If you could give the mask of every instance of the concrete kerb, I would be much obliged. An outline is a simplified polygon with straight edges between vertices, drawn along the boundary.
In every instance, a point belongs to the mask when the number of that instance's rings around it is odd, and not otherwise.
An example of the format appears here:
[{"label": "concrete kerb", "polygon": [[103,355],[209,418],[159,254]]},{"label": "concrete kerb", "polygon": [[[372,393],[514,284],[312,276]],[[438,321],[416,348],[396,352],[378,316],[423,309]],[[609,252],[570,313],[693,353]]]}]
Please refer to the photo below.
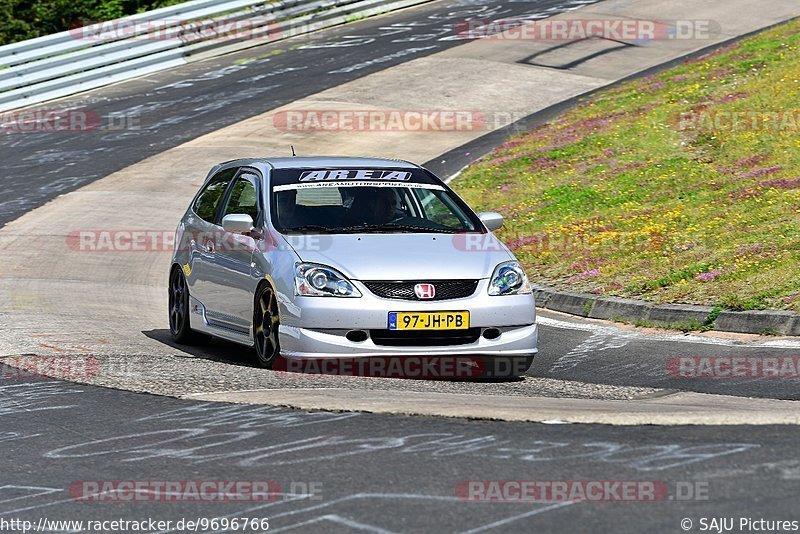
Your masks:
[{"label": "concrete kerb", "polygon": [[540,286],[533,285],[533,294],[535,301],[537,307],[545,308],[551,296],[556,292],[554,289]]},{"label": "concrete kerb", "polygon": [[712,321],[708,321],[715,308],[707,306],[684,304],[656,304],[642,300],[613,297],[601,297],[591,294],[556,290],[538,285],[533,288],[537,307],[583,317],[605,320],[620,320],[629,322],[646,321],[655,326],[669,327],[679,323],[704,325],[713,330],[728,332],[756,334],[800,336],[800,314],[787,311],[768,310],[736,311],[723,311]]},{"label": "concrete kerb", "polygon": [[792,325],[798,321],[798,315],[791,312],[766,310],[737,312],[733,311],[722,311],[714,324],[714,329],[720,331],[775,335],[788,335]]},{"label": "concrete kerb", "polygon": [[641,300],[627,299],[613,297],[596,299],[589,315],[589,318],[609,320],[623,320],[632,322],[647,317],[652,304]]},{"label": "concrete kerb", "polygon": [[788,330],[787,335],[794,336],[800,336],[800,315],[796,315],[793,319],[790,325]]},{"label": "concrete kerb", "polygon": [[660,324],[671,324],[690,321],[694,321],[700,324],[705,324],[714,308],[710,306],[705,306],[682,304],[660,304],[652,306],[646,319],[649,321]]},{"label": "concrete kerb", "polygon": [[593,309],[597,297],[593,295],[583,293],[567,292],[553,292],[546,304],[547,309],[584,317],[588,317]]}]

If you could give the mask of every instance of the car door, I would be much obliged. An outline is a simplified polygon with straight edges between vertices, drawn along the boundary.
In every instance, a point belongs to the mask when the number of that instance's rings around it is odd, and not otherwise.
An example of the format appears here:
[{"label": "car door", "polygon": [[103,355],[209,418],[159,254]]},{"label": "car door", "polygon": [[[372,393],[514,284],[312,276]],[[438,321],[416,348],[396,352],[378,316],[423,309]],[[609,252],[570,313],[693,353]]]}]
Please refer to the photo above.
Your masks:
[{"label": "car door", "polygon": [[217,217],[217,225],[220,231],[215,234],[215,249],[210,264],[212,271],[209,276],[211,282],[207,296],[206,311],[208,320],[212,325],[247,335],[252,319],[252,306],[256,281],[251,275],[253,254],[259,242],[250,235],[225,232],[222,226],[222,220],[226,215],[237,214],[247,214],[253,219],[255,227],[261,227],[263,219],[260,197],[261,176],[256,169],[242,168],[228,189]]},{"label": "car door", "polygon": [[213,282],[210,278],[213,272],[211,265],[216,246],[215,235],[220,233],[221,229],[216,222],[227,191],[235,176],[238,171],[238,167],[230,167],[219,171],[208,181],[195,198],[188,215],[185,220],[185,230],[179,245],[189,252],[187,279],[190,295],[201,303],[205,308],[210,293],[213,289]]}]

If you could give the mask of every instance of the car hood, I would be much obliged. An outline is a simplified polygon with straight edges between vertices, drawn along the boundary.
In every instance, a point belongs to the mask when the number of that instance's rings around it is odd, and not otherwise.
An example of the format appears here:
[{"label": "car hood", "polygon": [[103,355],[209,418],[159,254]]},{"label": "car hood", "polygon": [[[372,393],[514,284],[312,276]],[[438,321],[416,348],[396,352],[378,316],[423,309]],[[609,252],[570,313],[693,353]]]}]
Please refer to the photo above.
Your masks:
[{"label": "car hood", "polygon": [[349,278],[357,280],[426,280],[449,279],[478,279],[489,278],[497,264],[515,258],[493,234],[399,234],[365,234],[298,236],[303,239],[289,239],[288,241],[302,261],[320,263],[336,268]]}]

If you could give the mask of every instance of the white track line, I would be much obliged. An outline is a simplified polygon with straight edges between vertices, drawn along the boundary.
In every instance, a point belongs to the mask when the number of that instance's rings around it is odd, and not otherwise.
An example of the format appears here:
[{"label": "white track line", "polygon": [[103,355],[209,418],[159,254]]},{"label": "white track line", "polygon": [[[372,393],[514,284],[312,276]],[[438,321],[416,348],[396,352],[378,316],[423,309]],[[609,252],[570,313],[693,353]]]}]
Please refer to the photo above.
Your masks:
[{"label": "white track line", "polygon": [[537,323],[543,326],[564,329],[590,332],[628,338],[641,338],[642,340],[663,341],[678,343],[700,344],[749,348],[759,348],[763,347],[800,350],[800,341],[785,339],[745,342],[736,340],[700,336],[688,334],[664,334],[644,333],[625,330],[608,325],[586,322],[571,322],[538,315]]}]

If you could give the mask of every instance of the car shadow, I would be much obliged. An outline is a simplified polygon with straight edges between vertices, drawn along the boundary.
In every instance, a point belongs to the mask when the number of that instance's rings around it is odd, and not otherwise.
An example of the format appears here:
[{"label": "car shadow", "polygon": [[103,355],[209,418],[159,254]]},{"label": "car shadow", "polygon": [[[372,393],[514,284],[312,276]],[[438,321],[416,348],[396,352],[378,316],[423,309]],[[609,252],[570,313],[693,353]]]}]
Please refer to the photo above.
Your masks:
[{"label": "car shadow", "polygon": [[175,343],[172,339],[168,329],[155,329],[142,332],[144,335],[169,347],[191,355],[192,357],[246,367],[257,367],[255,350],[247,347],[212,336],[209,341],[194,345],[184,345]]},{"label": "car shadow", "polygon": [[[395,378],[405,380],[492,383],[508,383],[519,382],[525,379],[518,377],[485,377],[486,366],[478,366],[476,371],[460,374],[448,374],[446,368],[426,366],[427,372],[416,369],[412,374],[403,374],[408,369],[394,362],[401,362],[403,358],[380,357],[370,358],[347,358],[323,360],[310,359],[306,360],[288,360],[280,357],[273,365],[273,372],[344,377],[368,377]],[[191,346],[178,344],[172,341],[169,330],[165,329],[156,329],[142,332],[147,337],[196,358],[245,367],[259,368],[254,349],[213,337],[208,342]]]}]

